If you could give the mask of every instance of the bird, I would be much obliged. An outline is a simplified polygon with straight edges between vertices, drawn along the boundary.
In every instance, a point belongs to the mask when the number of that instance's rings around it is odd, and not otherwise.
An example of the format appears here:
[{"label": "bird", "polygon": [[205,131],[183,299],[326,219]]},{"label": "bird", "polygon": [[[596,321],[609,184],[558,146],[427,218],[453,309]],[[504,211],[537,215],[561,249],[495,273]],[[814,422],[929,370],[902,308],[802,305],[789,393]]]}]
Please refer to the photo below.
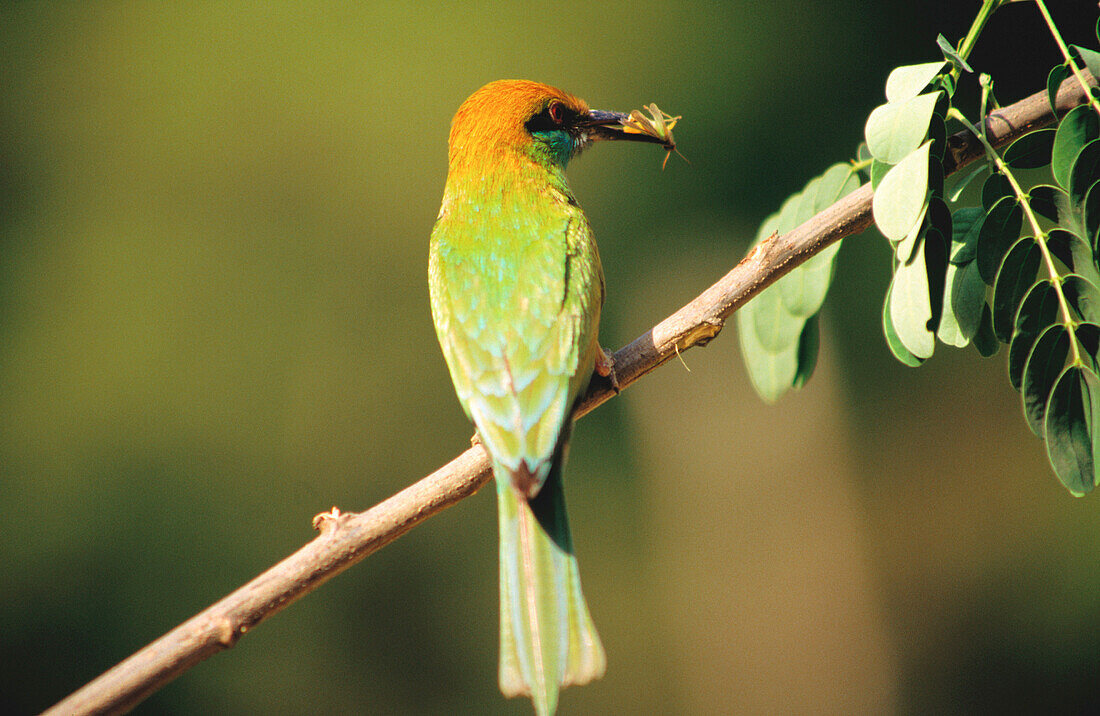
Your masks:
[{"label": "bird", "polygon": [[461,104],[452,121],[448,144],[448,172],[441,207],[429,241],[429,298],[436,332],[457,396],[491,462],[498,501],[500,602],[499,687],[505,696],[529,695],[539,716],[555,713],[561,686],[586,684],[605,672],[605,653],[584,598],[566,512],[562,479],[575,404],[595,372],[614,383],[613,362],[597,340],[605,288],[599,253],[588,222],[566,180],[566,166],[583,148],[599,140],[632,140],[670,145],[669,140],[630,128],[627,114],[590,109],[584,100],[549,85],[527,80],[499,80],[482,86]]}]

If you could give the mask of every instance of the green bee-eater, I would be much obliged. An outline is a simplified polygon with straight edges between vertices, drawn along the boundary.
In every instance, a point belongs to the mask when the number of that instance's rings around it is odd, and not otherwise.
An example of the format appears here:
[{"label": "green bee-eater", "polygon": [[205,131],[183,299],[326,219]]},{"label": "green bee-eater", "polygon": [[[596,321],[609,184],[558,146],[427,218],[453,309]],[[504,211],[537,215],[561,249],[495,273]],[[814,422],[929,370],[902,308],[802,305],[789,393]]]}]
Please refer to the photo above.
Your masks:
[{"label": "green bee-eater", "polygon": [[583,597],[566,514],[561,473],[572,423],[570,411],[595,369],[607,376],[612,366],[598,344],[597,331],[604,289],[600,258],[588,223],[564,176],[568,161],[590,142],[599,139],[628,139],[668,144],[648,134],[622,131],[628,115],[592,110],[581,100],[552,87],[529,81],[496,81],[481,88],[465,101],[454,116],[449,139],[449,171],[440,213],[431,236],[429,274],[432,313],[438,336],[458,397],[492,460],[499,506],[500,572],[500,688],[506,696],[529,694],[539,715],[554,713],[560,686],[586,683],[604,674],[605,655]]}]

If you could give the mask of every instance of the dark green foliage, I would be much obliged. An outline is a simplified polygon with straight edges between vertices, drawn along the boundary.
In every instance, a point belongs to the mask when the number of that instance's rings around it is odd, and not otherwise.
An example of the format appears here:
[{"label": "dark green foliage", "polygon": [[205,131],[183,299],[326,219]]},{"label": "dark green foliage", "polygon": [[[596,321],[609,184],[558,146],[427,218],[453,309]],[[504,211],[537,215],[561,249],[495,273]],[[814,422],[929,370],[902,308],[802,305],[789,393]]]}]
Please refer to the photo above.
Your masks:
[{"label": "dark green foliage", "polygon": [[[1060,481],[1076,496],[1087,493],[1097,484],[1096,459],[1100,436],[1100,389],[1095,357],[1100,343],[1100,121],[1096,107],[1087,104],[1068,110],[1055,126],[1026,132],[998,153],[985,138],[984,125],[974,125],[951,103],[960,75],[972,70],[958,50],[940,35],[937,42],[945,60],[896,68],[886,80],[885,103],[870,112],[855,166],[874,187],[873,212],[876,228],[891,242],[893,275],[883,302],[882,323],[887,346],[901,363],[915,368],[933,355],[936,341],[960,348],[972,343],[981,356],[995,355],[1001,343],[1008,344],[1008,382],[1021,393],[1024,416],[1031,430],[1045,441],[1049,460]],[[784,289],[786,277],[763,293],[738,314],[744,351],[756,389],[768,400],[776,400],[787,388],[804,384],[816,361],[817,339],[816,313],[827,289],[834,254],[830,251],[822,264]],[[986,158],[956,180],[946,200],[944,191],[947,120],[963,124],[986,146]],[[762,226],[758,238],[793,227],[793,213],[802,221],[821,206],[814,188],[839,168],[835,167],[790,200]],[[1049,71],[1046,94],[1053,108],[1059,84],[1073,75],[1069,60]],[[1072,62],[1100,76],[1100,52],[1073,47]],[[981,112],[997,107],[991,77],[978,76]],[[1045,171],[1047,178],[1030,186],[1023,184],[1018,170]],[[967,205],[951,206],[977,193],[966,188],[984,176],[979,199]],[[842,177],[845,194],[859,184],[855,170]]]},{"label": "dark green foliage", "polygon": [[1003,157],[1006,163],[1013,168],[1027,169],[1043,167],[1049,164],[1051,160],[1051,154],[1056,131],[1052,129],[1042,129],[1024,135],[1010,145],[1005,151]]}]

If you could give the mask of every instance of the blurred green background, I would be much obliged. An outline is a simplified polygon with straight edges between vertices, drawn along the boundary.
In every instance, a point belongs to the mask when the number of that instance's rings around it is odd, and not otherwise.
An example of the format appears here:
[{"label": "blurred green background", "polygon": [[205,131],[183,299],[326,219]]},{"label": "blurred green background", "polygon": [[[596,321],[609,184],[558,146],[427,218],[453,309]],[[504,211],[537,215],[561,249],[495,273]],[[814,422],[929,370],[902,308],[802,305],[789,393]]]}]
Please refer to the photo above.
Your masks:
[{"label": "blurred green background", "polygon": [[[427,239],[444,185],[448,122],[463,98],[488,80],[534,78],[575,92],[599,108],[628,110],[652,101],[683,118],[676,135],[690,165],[640,145],[598,146],[571,167],[572,182],[601,243],[609,294],[601,336],[606,347],[620,347],[709,285],[741,257],[760,220],[829,164],[851,157],[892,66],[936,59],[935,34],[961,38],[980,3],[781,2],[554,3],[4,3],[0,8],[0,706],[9,714],[43,709],[311,539],[310,517],[332,506],[361,511],[436,468],[468,445],[469,433],[432,332],[426,284]],[[879,316],[890,256],[881,239],[848,239],[824,314],[821,364],[809,387],[768,408],[751,393],[731,328],[711,345],[659,370],[578,425],[566,481],[587,598],[609,653],[606,679],[563,694],[561,713],[875,713],[1078,707],[1100,700],[1096,655],[1100,652],[1100,502],[1074,499],[1057,484],[1005,378],[1004,359],[944,348],[920,371],[893,362],[880,335]],[[487,490],[427,523],[252,632],[235,648],[196,667],[141,705],[142,714],[530,713],[528,700],[504,700],[496,690],[496,527],[493,494]],[[1032,4],[1020,3],[997,12],[972,58],[1007,103],[1040,89],[1058,55]],[[1052,10],[1069,40],[1093,46],[1094,6],[1055,2]]]}]

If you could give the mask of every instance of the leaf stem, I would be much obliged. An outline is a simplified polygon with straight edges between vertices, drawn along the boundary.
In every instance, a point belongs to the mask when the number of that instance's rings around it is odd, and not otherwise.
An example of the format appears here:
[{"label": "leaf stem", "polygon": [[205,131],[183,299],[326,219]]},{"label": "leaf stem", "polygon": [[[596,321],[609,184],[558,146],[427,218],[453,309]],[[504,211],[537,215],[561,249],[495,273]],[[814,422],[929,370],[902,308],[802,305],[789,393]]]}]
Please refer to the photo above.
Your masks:
[{"label": "leaf stem", "polygon": [[1072,72],[1084,90],[1089,103],[1099,115],[1100,113],[1100,101],[1092,95],[1089,84],[1074,59],[1042,0],[1034,0],[1054,39]]},{"label": "leaf stem", "polygon": [[[981,32],[995,10],[1002,4],[1003,0],[984,0],[983,4],[964,38],[958,48],[957,53],[963,60],[967,60],[974,47]],[[959,75],[959,67],[953,67],[950,73],[953,78],[958,79]]]},{"label": "leaf stem", "polygon": [[1071,346],[1074,364],[1081,361],[1081,350],[1074,330],[1076,323],[1062,288],[1062,277],[1055,264],[1047,243],[1048,236],[1041,227],[1030,205],[1027,193],[1022,188],[1008,166],[988,141],[983,132],[978,131],[957,108],[953,107],[948,110],[949,115],[961,122],[970,129],[983,145],[989,158],[1010,184],[1031,227],[1040,250],[1058,300],[1064,324],[1072,337]]}]

